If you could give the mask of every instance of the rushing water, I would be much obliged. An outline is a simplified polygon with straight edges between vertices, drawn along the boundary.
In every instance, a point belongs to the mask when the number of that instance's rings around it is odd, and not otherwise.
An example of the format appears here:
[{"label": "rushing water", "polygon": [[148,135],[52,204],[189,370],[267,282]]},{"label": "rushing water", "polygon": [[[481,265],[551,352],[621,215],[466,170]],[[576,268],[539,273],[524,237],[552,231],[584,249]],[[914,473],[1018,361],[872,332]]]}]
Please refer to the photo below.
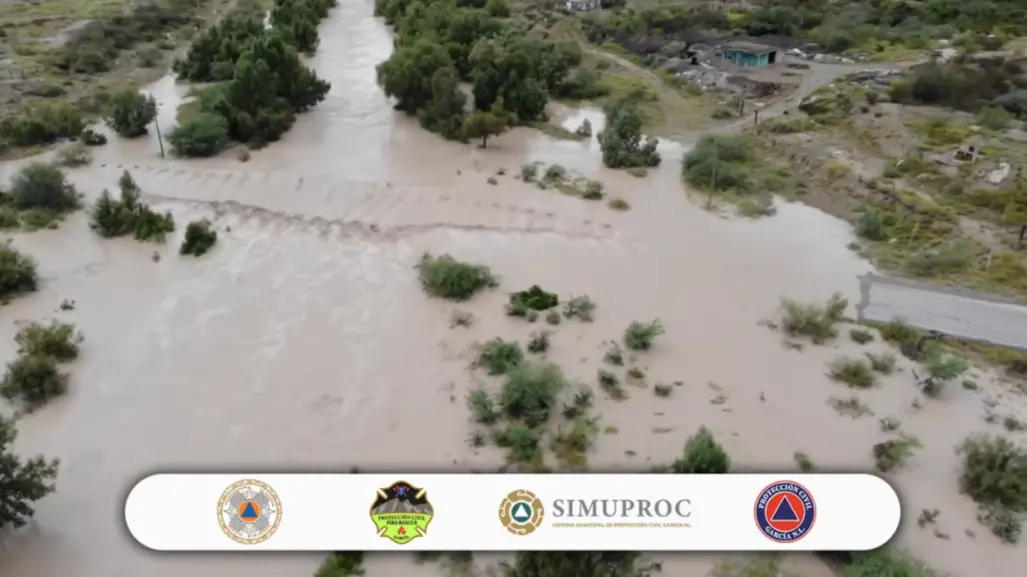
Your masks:
[{"label": "rushing water", "polygon": [[[837,290],[853,297],[868,266],[847,251],[848,226],[801,205],[782,205],[776,218],[755,222],[713,217],[681,194],[677,146],[664,142],[665,166],[643,180],[601,169],[595,139],[569,143],[519,129],[493,140],[487,150],[438,140],[392,110],[375,83],[374,66],[388,55],[393,43],[367,0],[344,0],[322,27],[320,51],[311,63],[334,86],[325,103],[302,117],[286,138],[242,163],[230,157],[194,162],[161,161],[155,136],[128,143],[112,140],[90,168],[73,172],[74,182],[91,198],[129,168],[155,208],[173,210],[179,223],[202,216],[215,217],[222,238],[214,252],[196,261],[174,255],[175,237],[153,262],[153,246],[94,237],[80,213],[56,230],[15,236],[15,243],[40,259],[43,289],[1,309],[0,344],[9,358],[15,320],[55,317],[76,323],[88,336],[67,397],[22,420],[18,450],[62,458],[59,492],[40,502],[35,524],[9,538],[0,552],[0,572],[5,576],[201,577],[309,575],[323,555],[159,555],[137,547],[123,529],[122,498],[135,479],[157,470],[378,469],[490,469],[502,461],[495,449],[471,450],[464,397],[478,379],[467,372],[470,345],[498,335],[524,337],[535,327],[502,316],[502,290],[466,306],[479,318],[470,330],[448,328],[451,306],[423,297],[412,268],[423,251],[445,252],[493,266],[509,291],[537,283],[560,293],[590,294],[601,306],[595,323],[560,326],[550,356],[577,379],[592,381],[603,341],[618,337],[631,320],[661,318],[668,332],[643,362],[651,380],[684,381],[669,400],[639,389],[626,403],[602,403],[603,423],[618,426],[619,435],[604,435],[592,460],[596,467],[641,469],[673,459],[701,423],[713,428],[742,468],[790,469],[794,450],[804,450],[823,468],[869,468],[871,444],[880,436],[875,418],[840,418],[825,402],[838,392],[822,373],[838,349],[789,351],[758,321],[772,315],[781,296],[821,301]],[[898,475],[910,513],[941,506],[951,542],[908,527],[905,540],[936,565],[963,575],[1012,576],[1024,550],[999,547],[990,536],[971,539],[963,534],[974,516],[968,500],[955,498],[953,443],[978,425],[977,398],[964,390],[919,412],[908,408],[916,392],[902,373],[866,398],[879,415],[895,414],[926,441],[916,468]],[[537,189],[512,177],[522,163],[557,162],[600,181],[634,207],[627,212]],[[367,561],[370,576],[434,574],[431,566],[414,568],[408,556],[378,555]],[[167,79],[154,85],[166,131],[187,91]],[[711,565],[708,555],[665,558],[665,574],[703,576]],[[603,119],[597,111],[562,111],[571,129],[587,114],[598,131]],[[64,298],[77,301],[73,312],[57,312]],[[510,171],[491,186],[485,181],[501,167]],[[806,560],[805,576],[824,571]]]}]

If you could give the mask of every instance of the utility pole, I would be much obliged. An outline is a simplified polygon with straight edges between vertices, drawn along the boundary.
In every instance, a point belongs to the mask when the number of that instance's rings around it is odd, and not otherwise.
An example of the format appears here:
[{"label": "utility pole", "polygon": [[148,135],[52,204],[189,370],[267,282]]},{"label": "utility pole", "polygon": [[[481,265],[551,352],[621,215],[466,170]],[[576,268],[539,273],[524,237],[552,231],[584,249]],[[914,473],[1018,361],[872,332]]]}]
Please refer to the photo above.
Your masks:
[{"label": "utility pole", "polygon": [[[159,111],[161,104],[157,104],[158,111],[158,115],[154,119],[155,126],[158,138],[162,160],[166,158],[165,151],[163,143],[162,134],[159,125]],[[151,96],[152,99],[152,93]]]}]

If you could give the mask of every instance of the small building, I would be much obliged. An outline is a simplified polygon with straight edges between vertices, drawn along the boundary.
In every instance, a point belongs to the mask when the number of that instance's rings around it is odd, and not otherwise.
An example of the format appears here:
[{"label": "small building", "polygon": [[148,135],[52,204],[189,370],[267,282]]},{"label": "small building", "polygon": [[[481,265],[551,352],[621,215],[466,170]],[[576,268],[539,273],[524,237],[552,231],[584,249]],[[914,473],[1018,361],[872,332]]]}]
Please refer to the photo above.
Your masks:
[{"label": "small building", "polygon": [[565,4],[568,11],[591,11],[601,9],[601,0],[566,0]]},{"label": "small building", "polygon": [[764,67],[770,65],[775,64],[777,60],[777,49],[771,47],[750,42],[739,41],[724,43],[719,49],[724,59],[736,65],[746,67]]}]

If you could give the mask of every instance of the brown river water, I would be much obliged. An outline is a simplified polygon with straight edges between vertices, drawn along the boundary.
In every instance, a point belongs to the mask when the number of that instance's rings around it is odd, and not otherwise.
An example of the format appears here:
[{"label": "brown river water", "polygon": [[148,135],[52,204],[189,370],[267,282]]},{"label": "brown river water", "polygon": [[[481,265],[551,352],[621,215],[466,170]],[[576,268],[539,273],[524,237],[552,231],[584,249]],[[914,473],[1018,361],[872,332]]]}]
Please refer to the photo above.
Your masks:
[{"label": "brown river water", "polygon": [[[625,402],[600,401],[601,426],[615,425],[620,433],[601,436],[591,462],[594,468],[640,470],[675,459],[688,436],[705,423],[727,446],[739,470],[794,470],[793,451],[806,451],[821,470],[870,470],[872,444],[884,438],[877,418],[894,415],[924,443],[909,466],[893,475],[907,513],[898,540],[938,568],[964,577],[1020,575],[1027,558],[1024,547],[1003,546],[975,521],[970,499],[958,495],[955,444],[970,432],[984,429],[982,400],[993,398],[1004,411],[1024,411],[1015,397],[982,372],[980,392],[953,387],[941,401],[921,400],[906,368],[862,396],[876,416],[854,419],[839,415],[826,403],[850,392],[825,377],[825,364],[840,354],[885,349],[878,342],[858,350],[849,342],[791,352],[759,321],[773,316],[781,297],[821,301],[837,290],[856,300],[859,276],[872,268],[848,250],[849,226],[803,205],[782,205],[774,218],[750,221],[711,215],[687,199],[678,180],[681,147],[665,141],[664,167],[642,180],[601,168],[597,143],[560,141],[521,129],[495,139],[487,150],[441,141],[394,112],[375,84],[374,66],[393,48],[388,30],[372,17],[371,0],[344,0],[321,28],[321,48],[311,64],[334,85],[326,101],[301,119],[286,138],[242,163],[232,157],[188,162],[161,160],[156,138],[111,142],[87,168],[72,171],[72,179],[90,199],[115,185],[122,168],[129,168],[154,208],[173,211],[179,223],[202,216],[215,219],[221,234],[216,250],[199,260],[177,257],[178,232],[153,262],[154,246],[95,237],[79,212],[57,230],[13,235],[14,243],[40,260],[42,289],[0,309],[0,356],[12,358],[15,320],[57,318],[76,323],[87,337],[66,397],[21,420],[17,450],[62,458],[58,492],[40,502],[34,524],[6,538],[0,550],[0,575],[7,577],[308,576],[323,554],[200,555],[152,553],[136,545],[123,528],[123,498],[135,479],[159,470],[449,470],[493,469],[503,461],[496,449],[471,449],[467,441],[473,428],[463,399],[480,379],[467,370],[473,344],[498,336],[522,338],[541,327],[503,316],[504,292],[538,284],[562,294],[588,294],[600,305],[594,324],[566,323],[555,329],[550,357],[576,378],[592,383],[606,340],[618,338],[631,320],[661,319],[668,332],[640,362],[653,380],[684,382],[668,400],[639,389]],[[426,249],[489,265],[502,277],[503,287],[462,307],[478,317],[471,329],[448,328],[453,305],[425,298],[412,268]],[[610,195],[628,199],[633,209],[624,213],[514,180],[521,163],[557,163],[604,182]],[[375,554],[366,563],[369,577],[439,574],[434,565],[415,566],[410,555]],[[714,555],[660,555],[667,576],[706,576]],[[153,86],[166,131],[185,90],[167,78]],[[939,508],[942,539],[914,522],[924,508]],[[588,116],[597,130],[603,119],[598,111],[555,111],[571,128]],[[804,577],[822,576],[827,570],[809,556],[790,560]],[[509,170],[494,186],[485,183],[500,167]],[[58,312],[62,299],[76,300],[75,311]],[[0,167],[4,180],[18,167],[11,163]]]}]

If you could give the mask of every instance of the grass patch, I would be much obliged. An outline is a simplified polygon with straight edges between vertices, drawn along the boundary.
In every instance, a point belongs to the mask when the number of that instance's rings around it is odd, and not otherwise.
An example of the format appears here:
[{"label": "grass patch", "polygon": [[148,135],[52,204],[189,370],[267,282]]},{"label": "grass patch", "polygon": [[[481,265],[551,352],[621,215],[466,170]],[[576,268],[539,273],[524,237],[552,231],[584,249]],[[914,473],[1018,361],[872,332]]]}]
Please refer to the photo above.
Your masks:
[{"label": "grass patch", "polygon": [[836,381],[844,383],[853,388],[864,389],[872,388],[876,383],[876,377],[869,363],[860,360],[843,357],[835,360],[829,366],[828,376]]},{"label": "grass patch", "polygon": [[610,209],[620,211],[626,211],[631,208],[630,204],[625,200],[621,198],[617,197],[609,199],[607,204]]},{"label": "grass patch", "polygon": [[626,393],[621,386],[619,377],[611,371],[601,369],[598,370],[597,377],[600,388],[609,395],[614,400],[622,400],[627,397]]},{"label": "grass patch", "polygon": [[1027,508],[1027,451],[1006,438],[982,435],[967,438],[958,449],[963,458],[963,468],[960,478],[960,488],[974,500],[981,508],[978,520],[989,527],[994,534],[1007,543],[1016,543],[1022,534],[1022,517]]},{"label": "grass patch", "polygon": [[844,320],[844,315],[849,302],[838,294],[834,294],[824,305],[799,303],[788,299],[783,299],[781,306],[781,328],[789,337],[798,338],[802,337],[807,338],[815,344],[824,344],[834,339],[838,335],[837,324]]},{"label": "grass patch", "polygon": [[472,418],[478,423],[485,425],[492,425],[497,423],[502,416],[492,398],[486,391],[481,390],[477,390],[470,393],[467,400],[467,404],[472,414]]},{"label": "grass patch", "polygon": [[542,121],[530,122],[529,126],[551,137],[563,140],[578,141],[585,139],[587,136],[551,123]]},{"label": "grass patch", "polygon": [[797,451],[793,454],[793,458],[800,471],[805,472],[812,472],[815,468],[814,464],[810,458],[809,455],[801,451]]},{"label": "grass patch", "polygon": [[350,577],[364,574],[363,563],[363,552],[333,552],[324,560],[316,572],[314,573],[314,577]]},{"label": "grass patch", "polygon": [[448,255],[433,256],[426,252],[417,266],[422,289],[429,295],[434,297],[457,301],[464,301],[468,300],[481,290],[498,286],[498,279],[493,275],[488,267],[459,261]]},{"label": "grass patch", "polygon": [[835,397],[831,397],[827,403],[839,414],[853,418],[860,418],[860,417],[873,414],[873,411],[868,407],[855,395],[846,399]]}]

